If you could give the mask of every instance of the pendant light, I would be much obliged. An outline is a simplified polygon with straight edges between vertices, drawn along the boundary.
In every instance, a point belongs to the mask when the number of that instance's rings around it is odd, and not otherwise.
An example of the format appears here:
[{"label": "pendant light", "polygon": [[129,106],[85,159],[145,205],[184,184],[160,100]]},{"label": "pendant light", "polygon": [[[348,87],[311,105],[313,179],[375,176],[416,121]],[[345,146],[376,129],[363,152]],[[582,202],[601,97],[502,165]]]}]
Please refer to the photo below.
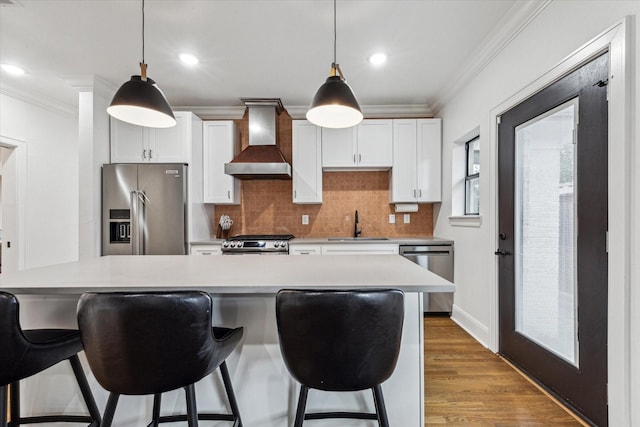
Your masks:
[{"label": "pendant light", "polygon": [[330,75],[322,86],[317,91],[312,101],[310,108],[305,117],[312,123],[318,126],[329,128],[345,128],[354,126],[360,123],[363,118],[363,114],[352,90],[346,82],[339,65],[336,60],[336,41],[337,37],[336,22],[336,0],[334,0],[334,59],[331,65]]},{"label": "pendant light", "polygon": [[140,65],[141,71],[140,75],[133,75],[129,81],[125,82],[115,94],[107,110],[108,114],[117,119],[140,126],[159,128],[168,128],[176,125],[176,121],[172,110],[166,98],[153,79],[147,77],[147,65],[144,60],[144,0],[142,0],[142,61]]}]

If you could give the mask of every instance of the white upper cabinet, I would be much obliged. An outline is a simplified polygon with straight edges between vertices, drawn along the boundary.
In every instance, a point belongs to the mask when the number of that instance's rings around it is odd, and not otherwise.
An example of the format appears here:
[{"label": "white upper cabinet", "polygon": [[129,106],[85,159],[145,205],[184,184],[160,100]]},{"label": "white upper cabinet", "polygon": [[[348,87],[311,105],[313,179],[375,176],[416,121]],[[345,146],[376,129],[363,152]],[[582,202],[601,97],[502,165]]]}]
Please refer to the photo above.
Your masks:
[{"label": "white upper cabinet", "polygon": [[292,132],[293,170],[292,174],[293,186],[293,203],[302,204],[315,204],[322,203],[322,149],[321,128],[316,126],[305,120],[294,120],[292,123]]},{"label": "white upper cabinet", "polygon": [[398,119],[393,121],[393,138],[394,142],[393,155],[393,166],[391,174],[390,197],[390,203],[441,202],[441,119]]},{"label": "white upper cabinet", "polygon": [[238,129],[233,121],[204,121],[203,126],[203,202],[222,205],[240,204],[240,180],[224,173],[224,164],[230,162],[238,152],[239,144]]},{"label": "white upper cabinet", "polygon": [[161,163],[189,163],[192,143],[191,138],[191,124],[192,112],[174,112],[177,123],[173,128],[148,128],[135,125],[118,120],[110,117],[110,126],[111,134],[110,139],[111,163],[140,163],[144,162]]},{"label": "white upper cabinet", "polygon": [[365,119],[357,126],[351,128],[337,129],[322,128],[322,165],[325,170],[386,170],[393,166],[393,129],[392,120]]}]

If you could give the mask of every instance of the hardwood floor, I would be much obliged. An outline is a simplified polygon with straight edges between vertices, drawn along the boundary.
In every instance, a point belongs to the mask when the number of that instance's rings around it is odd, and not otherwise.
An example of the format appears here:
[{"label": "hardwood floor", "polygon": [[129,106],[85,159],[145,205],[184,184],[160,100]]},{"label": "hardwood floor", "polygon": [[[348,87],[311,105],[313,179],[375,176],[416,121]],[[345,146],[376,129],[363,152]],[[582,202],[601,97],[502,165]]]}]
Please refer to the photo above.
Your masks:
[{"label": "hardwood floor", "polygon": [[425,331],[425,426],[432,426],[545,426],[579,426],[586,425],[572,416],[498,356],[482,346],[449,318],[441,316],[427,316],[424,321]]}]

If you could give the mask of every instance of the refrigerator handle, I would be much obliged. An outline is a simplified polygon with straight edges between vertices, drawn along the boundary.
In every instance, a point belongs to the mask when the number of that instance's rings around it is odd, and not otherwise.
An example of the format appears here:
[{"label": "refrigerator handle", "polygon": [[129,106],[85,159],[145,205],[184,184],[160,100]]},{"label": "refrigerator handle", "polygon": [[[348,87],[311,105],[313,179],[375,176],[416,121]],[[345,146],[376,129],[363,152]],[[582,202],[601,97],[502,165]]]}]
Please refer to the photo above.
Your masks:
[{"label": "refrigerator handle", "polygon": [[132,250],[132,255],[140,255],[144,254],[142,233],[144,232],[144,223],[143,210],[140,202],[143,202],[146,197],[142,191],[135,190],[130,192],[132,216],[131,231],[132,236],[131,240],[132,244],[131,248]]}]

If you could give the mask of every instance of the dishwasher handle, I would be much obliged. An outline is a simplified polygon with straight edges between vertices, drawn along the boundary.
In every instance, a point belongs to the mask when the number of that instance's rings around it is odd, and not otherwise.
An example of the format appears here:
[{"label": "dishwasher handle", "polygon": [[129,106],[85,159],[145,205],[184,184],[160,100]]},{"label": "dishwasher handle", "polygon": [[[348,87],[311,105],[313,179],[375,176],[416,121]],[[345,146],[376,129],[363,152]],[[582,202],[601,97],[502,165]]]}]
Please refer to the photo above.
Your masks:
[{"label": "dishwasher handle", "polygon": [[424,255],[431,256],[446,255],[450,255],[452,252],[449,250],[440,250],[436,251],[404,251],[399,254],[402,255]]}]

